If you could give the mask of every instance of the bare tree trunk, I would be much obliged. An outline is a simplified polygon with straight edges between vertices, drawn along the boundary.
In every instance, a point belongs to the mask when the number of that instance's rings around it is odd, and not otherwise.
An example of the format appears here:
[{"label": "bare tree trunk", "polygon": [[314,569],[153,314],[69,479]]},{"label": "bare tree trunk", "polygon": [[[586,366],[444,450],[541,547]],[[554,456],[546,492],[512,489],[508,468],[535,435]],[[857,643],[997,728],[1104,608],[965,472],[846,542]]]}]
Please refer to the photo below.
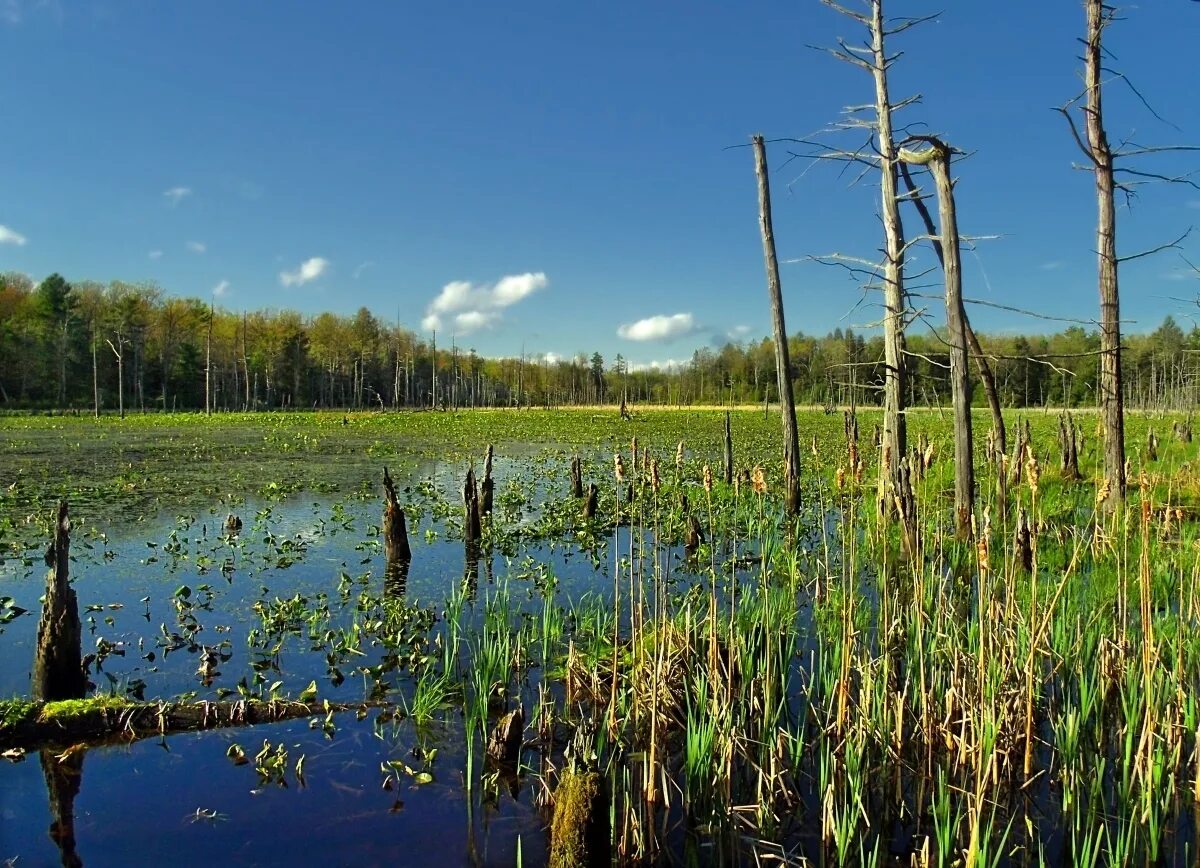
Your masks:
[{"label": "bare tree trunk", "polygon": [[790,369],[790,362],[778,265],[773,234],[769,182],[764,141],[762,135],[754,135],[752,139],[758,188],[760,222],[772,316],[778,383],[782,417],[785,475],[785,502],[788,515],[796,515],[800,507],[798,434]]},{"label": "bare tree trunk", "polygon": [[724,421],[723,477],[723,479],[726,485],[732,485],[733,479],[733,468],[734,464],[733,455],[733,445],[731,433],[731,424],[730,413],[726,410]]},{"label": "bare tree trunk", "polygon": [[95,330],[93,325],[91,340],[92,358],[93,388],[93,394],[94,414],[97,419],[100,415],[98,380],[97,347]]},{"label": "bare tree trunk", "polygon": [[67,501],[61,501],[58,507],[54,530],[54,538],[44,557],[50,569],[46,582],[46,592],[38,628],[31,691],[34,700],[50,701],[83,698],[87,691],[87,680],[83,671],[81,653],[81,626],[76,595],[69,581],[69,563],[70,525]]},{"label": "bare tree trunk", "polygon": [[1104,507],[1111,510],[1125,495],[1123,403],[1120,363],[1120,320],[1115,210],[1113,157],[1103,124],[1102,97],[1103,58],[1102,33],[1113,13],[1103,0],[1087,0],[1087,36],[1085,44],[1086,124],[1087,143],[1093,160],[1098,210],[1097,234],[1098,275],[1101,314],[1100,321],[1100,359],[1099,386],[1104,438],[1104,472],[1110,491]]},{"label": "bare tree trunk", "polygon": [[[1007,434],[995,378],[981,345],[967,317],[964,321],[968,343],[978,371],[988,401],[999,455],[1007,452]],[[935,224],[905,164],[901,162],[900,167],[909,195],[924,223],[940,262],[945,267],[944,257]]]},{"label": "bare tree trunk", "polygon": [[210,315],[208,319],[208,325],[206,343],[205,389],[205,411],[206,415],[211,415],[212,408],[211,395],[211,349],[213,325],[213,317],[214,311],[213,306],[210,302]]},{"label": "bare tree trunk", "polygon": [[961,282],[960,238],[957,224],[953,185],[950,171],[951,149],[937,138],[921,137],[930,147],[919,154],[901,149],[900,158],[908,163],[927,165],[933,178],[939,203],[940,247],[944,275],[946,315],[950,344],[950,369],[954,422],[955,478],[955,509],[956,531],[961,538],[970,535],[974,501],[973,439],[971,409],[971,383],[969,374],[967,350],[967,318],[962,298]]},{"label": "bare tree trunk", "polygon": [[881,177],[881,212],[885,235],[884,288],[884,342],[885,368],[883,438],[882,443],[884,459],[881,463],[880,495],[885,516],[892,514],[887,489],[889,482],[894,487],[898,477],[898,467],[907,450],[907,433],[905,407],[904,309],[905,305],[904,272],[904,233],[897,197],[897,164],[887,72],[892,59],[886,55],[883,0],[871,0],[871,70],[875,86],[878,145]]},{"label": "bare tree trunk", "polygon": [[411,562],[411,550],[407,536],[406,517],[403,509],[398,502],[393,481],[385,466],[383,479],[385,494],[385,507],[383,515],[383,530],[388,573],[396,571],[400,562]]}]

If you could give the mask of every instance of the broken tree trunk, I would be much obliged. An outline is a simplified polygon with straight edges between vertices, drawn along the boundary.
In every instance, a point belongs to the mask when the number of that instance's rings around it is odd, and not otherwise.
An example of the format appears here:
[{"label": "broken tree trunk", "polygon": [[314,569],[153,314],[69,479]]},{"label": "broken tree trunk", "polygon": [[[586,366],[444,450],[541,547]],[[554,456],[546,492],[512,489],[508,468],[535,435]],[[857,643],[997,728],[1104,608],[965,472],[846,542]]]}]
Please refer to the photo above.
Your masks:
[{"label": "broken tree trunk", "polygon": [[900,149],[899,158],[907,163],[927,166],[933,178],[939,203],[940,241],[944,276],[946,316],[950,347],[950,368],[954,421],[955,474],[955,508],[956,532],[963,539],[971,534],[974,496],[973,440],[971,410],[971,384],[968,366],[967,318],[962,297],[960,243],[951,170],[952,149],[938,138],[922,136],[915,139],[928,145],[926,150],[919,152]]},{"label": "broken tree trunk", "polygon": [[484,466],[484,477],[480,486],[479,512],[481,523],[483,518],[490,516],[493,506],[494,484],[492,473],[494,446],[489,444],[486,451]]},{"label": "broken tree trunk", "polygon": [[81,626],[76,595],[69,582],[69,565],[70,525],[68,505],[64,499],[58,506],[53,541],[46,553],[46,563],[50,567],[42,612],[38,627],[31,691],[34,699],[47,701],[83,698],[87,691],[87,680],[82,666],[81,645]]},{"label": "broken tree trunk", "polygon": [[726,485],[732,485],[733,479],[733,445],[731,433],[731,425],[730,414],[727,410],[724,417],[724,439],[723,462],[723,478]]},{"label": "broken tree trunk", "polygon": [[797,515],[800,505],[800,475],[798,435],[782,296],[773,230],[768,172],[764,139],[760,134],[752,137],[758,186],[759,215],[772,317],[778,391],[780,399],[783,434],[785,506],[788,515]]},{"label": "broken tree trunk", "polygon": [[1080,476],[1078,461],[1078,443],[1077,430],[1074,422],[1069,413],[1065,412],[1060,415],[1059,424],[1060,464],[1063,480],[1078,480]]},{"label": "broken tree trunk", "polygon": [[524,709],[518,705],[516,709],[505,714],[499,721],[489,736],[486,752],[488,758],[496,762],[515,766],[519,759],[523,742],[524,724]]},{"label": "broken tree trunk", "polygon": [[583,511],[583,519],[590,520],[596,517],[598,502],[598,489],[595,483],[589,483],[588,489]]},{"label": "broken tree trunk", "polygon": [[383,479],[385,495],[385,506],[383,516],[383,531],[386,557],[389,572],[395,563],[411,561],[411,551],[407,536],[406,517],[403,509],[398,503],[393,481],[385,465]]},{"label": "broken tree trunk", "polygon": [[1024,572],[1031,573],[1033,568],[1033,559],[1032,538],[1028,515],[1025,509],[1022,505],[1018,510],[1017,522],[1014,534],[1014,545],[1016,562]]},{"label": "broken tree trunk", "polygon": [[477,545],[481,537],[481,528],[479,516],[479,494],[473,467],[469,467],[465,478],[462,491],[464,507],[464,539],[468,545]]},{"label": "broken tree trunk", "polygon": [[582,480],[582,475],[581,460],[579,456],[574,456],[571,461],[570,470],[571,489],[572,495],[575,499],[582,499],[584,495],[584,490]]},{"label": "broken tree trunk", "polygon": [[[995,440],[1000,453],[1005,453],[1007,446],[1007,433],[995,379],[988,360],[964,310],[964,323],[967,341],[971,354],[974,359],[986,396],[991,414]],[[900,169],[908,191],[909,199],[914,205],[926,228],[936,255],[944,268],[945,262],[942,244],[934,222],[905,163],[901,162]]]}]

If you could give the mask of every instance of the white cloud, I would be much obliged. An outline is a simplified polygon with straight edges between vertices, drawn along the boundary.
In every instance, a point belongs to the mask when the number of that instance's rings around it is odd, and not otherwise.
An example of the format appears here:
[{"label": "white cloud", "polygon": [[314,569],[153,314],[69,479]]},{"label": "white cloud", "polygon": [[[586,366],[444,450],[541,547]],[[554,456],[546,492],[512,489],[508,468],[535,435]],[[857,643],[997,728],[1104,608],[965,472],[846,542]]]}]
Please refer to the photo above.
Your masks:
[{"label": "white cloud", "polygon": [[202,254],[206,252],[207,248],[205,243],[197,241],[188,241],[186,244],[186,248],[190,251],[197,254]]},{"label": "white cloud", "polygon": [[544,362],[550,365],[554,365],[563,360],[563,357],[553,352],[548,352],[543,355]]},{"label": "white cloud", "polygon": [[669,359],[662,361],[640,362],[628,361],[628,369],[631,373],[636,372],[653,370],[662,371],[675,371],[684,367],[689,363],[688,360],[682,360]]},{"label": "white cloud", "polygon": [[311,257],[300,264],[296,270],[280,272],[279,277],[281,284],[286,287],[300,286],[317,279],[325,274],[331,264],[329,260],[321,257]]},{"label": "white cloud", "polygon": [[632,323],[620,325],[617,332],[621,338],[634,341],[672,340],[689,334],[697,330],[692,313],[678,313],[673,315],[656,315]]},{"label": "white cloud", "polygon": [[17,246],[24,246],[27,242],[26,237],[4,225],[0,225],[0,244],[11,244]]},{"label": "white cloud", "polygon": [[1040,270],[1050,271],[1054,270],[1058,270],[1062,268],[1064,264],[1062,261],[1056,260],[1054,261],[1050,261],[1043,263],[1039,266]]},{"label": "white cloud", "polygon": [[163,255],[163,250],[153,250],[148,253],[148,257],[153,260],[160,259]]},{"label": "white cloud", "polygon": [[357,280],[365,270],[375,265],[374,261],[369,261],[369,260],[361,263],[354,268],[352,275],[353,279]]},{"label": "white cloud", "polygon": [[227,296],[230,290],[230,284],[228,280],[222,280],[213,288],[212,293],[215,298],[221,298]]},{"label": "white cloud", "polygon": [[176,206],[185,198],[192,194],[191,188],[184,186],[175,186],[164,191],[162,195],[164,196],[172,207]]},{"label": "white cloud", "polygon": [[455,281],[445,284],[437,296],[429,303],[421,326],[426,332],[442,328],[446,320],[452,323],[457,333],[464,335],[477,330],[494,326],[503,319],[502,311],[550,284],[543,272],[504,276],[495,284],[473,284],[468,281]]}]

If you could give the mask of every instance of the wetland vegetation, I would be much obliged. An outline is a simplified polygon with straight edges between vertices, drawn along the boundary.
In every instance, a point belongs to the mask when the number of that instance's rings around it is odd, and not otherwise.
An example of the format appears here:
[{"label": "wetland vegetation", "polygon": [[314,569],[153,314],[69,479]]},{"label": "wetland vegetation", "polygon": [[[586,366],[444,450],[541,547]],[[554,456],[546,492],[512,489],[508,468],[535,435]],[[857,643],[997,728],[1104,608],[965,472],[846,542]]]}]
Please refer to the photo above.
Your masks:
[{"label": "wetland vegetation", "polygon": [[[979,469],[979,520],[972,538],[955,534],[949,422],[934,412],[910,412],[913,500],[896,523],[878,520],[874,411],[857,413],[858,441],[839,414],[800,413],[802,504],[795,518],[783,509],[776,414],[734,410],[732,483],[725,483],[721,411],[527,411],[149,417],[110,419],[15,417],[0,419],[3,633],[4,832],[2,856],[37,863],[61,856],[103,865],[138,851],[124,838],[265,862],[321,852],[334,861],[377,861],[399,852],[485,864],[581,864],[582,860],[872,865],[1189,864],[1196,858],[1197,734],[1197,456],[1181,418],[1130,416],[1131,492],[1126,507],[1103,511],[1095,416],[1075,414],[1078,466],[1063,467],[1059,416],[1031,414],[1029,448]],[[41,707],[27,701],[46,543],[58,498],[73,504],[72,564],[91,699]],[[62,735],[14,746],[21,724],[171,702],[306,704],[302,719],[172,736],[83,738],[60,722]],[[495,444],[495,499],[477,547],[465,545],[461,479]],[[381,536],[385,463],[407,517],[413,559],[389,572]],[[571,460],[579,456],[582,484],[597,487],[594,517],[574,495]],[[315,848],[296,828],[321,829]],[[115,809],[114,792],[143,813]]]}]

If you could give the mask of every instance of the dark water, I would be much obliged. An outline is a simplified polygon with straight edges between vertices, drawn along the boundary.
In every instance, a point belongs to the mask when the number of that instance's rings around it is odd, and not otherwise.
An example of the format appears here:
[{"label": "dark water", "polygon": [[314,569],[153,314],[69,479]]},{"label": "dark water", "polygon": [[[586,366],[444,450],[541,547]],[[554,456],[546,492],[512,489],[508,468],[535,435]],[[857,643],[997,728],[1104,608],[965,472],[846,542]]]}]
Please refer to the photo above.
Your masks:
[{"label": "dark water", "polygon": [[[129,745],[93,748],[64,762],[32,754],[16,764],[0,761],[0,857],[19,865],[129,865],[146,864],[513,865],[545,862],[544,818],[533,804],[534,775],[487,786],[476,769],[467,793],[464,725],[456,709],[420,732],[409,722],[385,722],[376,709],[359,721],[354,713],[336,714],[331,733],[302,721],[142,740]],[[464,616],[478,623],[487,597],[503,582],[519,608],[542,610],[535,583],[549,571],[558,579],[559,606],[591,590],[612,593],[607,550],[590,556],[572,547],[538,541],[491,553],[475,566],[465,562],[463,542],[451,535],[459,514],[460,466],[429,463],[405,480],[413,560],[403,587],[385,586],[378,497],[373,491],[338,499],[302,497],[290,501],[219,503],[196,515],[170,516],[107,536],[81,522],[73,535],[72,575],[84,621],[83,652],[97,655],[89,673],[97,692],[160,698],[238,698],[237,685],[254,687],[255,664],[266,658],[247,645],[252,629],[263,627],[255,606],[300,595],[308,606],[328,607],[325,629],[346,629],[356,620],[359,596],[397,595],[437,610],[472,569],[476,588]],[[23,559],[10,557],[0,568],[3,593],[28,611],[0,632],[0,696],[27,696],[44,570],[36,548]],[[345,681],[334,683],[324,651],[303,635],[285,635],[262,680],[292,698],[315,680],[321,698],[354,704],[364,698],[366,681],[355,668],[379,664],[382,650],[363,644],[363,654],[340,665]],[[519,476],[515,464],[496,461],[498,518],[510,526],[535,520],[548,483]],[[287,749],[284,781],[261,782],[252,762],[238,767],[225,754],[234,741],[252,758],[265,742]],[[382,764],[390,760],[433,775],[427,784],[401,772],[385,790]],[[403,704],[413,685],[396,674],[387,679],[387,699]],[[241,516],[244,528],[235,540],[222,535],[227,512]],[[617,531],[616,550],[629,550],[628,529]],[[294,764],[304,755],[304,782],[297,780]],[[202,673],[206,647],[217,662]]]}]

